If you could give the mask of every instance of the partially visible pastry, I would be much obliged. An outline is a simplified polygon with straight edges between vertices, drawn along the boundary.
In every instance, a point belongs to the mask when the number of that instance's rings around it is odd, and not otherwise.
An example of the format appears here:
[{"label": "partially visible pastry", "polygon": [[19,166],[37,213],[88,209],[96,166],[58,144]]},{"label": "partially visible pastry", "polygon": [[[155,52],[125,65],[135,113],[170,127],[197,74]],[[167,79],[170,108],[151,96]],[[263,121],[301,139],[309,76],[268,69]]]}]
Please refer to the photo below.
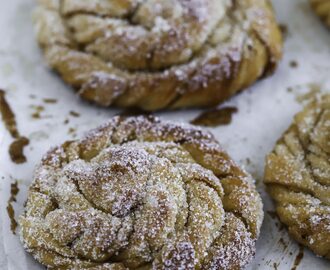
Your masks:
[{"label": "partially visible pastry", "polygon": [[277,213],[280,219],[288,228],[290,235],[300,243],[308,247],[318,255],[330,259],[330,95],[325,95],[310,103],[303,111],[296,115],[293,123],[289,129],[277,143],[274,150],[267,158],[265,173],[265,183],[270,194],[275,201]]},{"label": "partially visible pastry", "polygon": [[134,0],[89,0],[40,0],[35,15],[38,41],[50,66],[62,77],[64,81],[75,89],[82,98],[103,106],[136,107],[146,110],[156,110],[170,108],[213,106],[223,101],[266,75],[273,72],[282,55],[282,38],[269,0],[195,0],[191,1],[181,0],[150,0],[146,1]]},{"label": "partially visible pastry", "polygon": [[67,142],[47,153],[36,170],[35,177],[29,192],[25,213],[20,217],[21,237],[25,247],[37,260],[49,269],[107,269],[111,270],[132,269],[206,269],[241,269],[251,261],[255,252],[255,242],[258,237],[263,217],[262,203],[250,176],[240,169],[224,151],[211,134],[194,127],[163,122],[151,117],[133,117],[129,118],[115,117],[106,124],[91,132],[81,140]]},{"label": "partially visible pastry", "polygon": [[330,0],[310,0],[312,8],[313,8],[316,13],[325,23],[329,28],[330,26]]}]

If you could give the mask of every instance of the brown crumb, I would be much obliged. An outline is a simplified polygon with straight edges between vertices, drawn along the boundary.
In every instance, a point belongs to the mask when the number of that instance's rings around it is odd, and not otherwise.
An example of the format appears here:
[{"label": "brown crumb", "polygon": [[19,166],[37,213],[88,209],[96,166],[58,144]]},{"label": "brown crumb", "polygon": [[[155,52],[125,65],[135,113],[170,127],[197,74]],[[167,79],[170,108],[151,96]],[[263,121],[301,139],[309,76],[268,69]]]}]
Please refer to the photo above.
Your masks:
[{"label": "brown crumb", "polygon": [[76,138],[77,136],[76,130],[77,132],[76,128],[74,128],[70,127],[68,130],[68,134],[72,136],[72,138]]},{"label": "brown crumb", "polygon": [[48,104],[53,104],[57,103],[57,99],[49,98],[44,98],[43,101]]},{"label": "brown crumb", "polygon": [[4,123],[6,128],[11,135],[15,140],[10,144],[8,152],[12,161],[17,164],[21,164],[25,162],[26,162],[26,158],[23,153],[23,148],[29,144],[29,140],[25,137],[21,136],[17,128],[16,118],[14,113],[10,106],[5,97],[5,91],[0,89],[0,112]]},{"label": "brown crumb", "polygon": [[278,268],[280,264],[281,263],[278,263],[274,262],[273,264],[274,270],[278,270]]},{"label": "brown crumb", "polygon": [[71,111],[69,112],[71,116],[76,117],[80,117],[80,113],[73,111]]},{"label": "brown crumb", "polygon": [[298,66],[298,62],[294,60],[292,60],[292,62],[291,60],[289,64],[291,68],[297,68]]},{"label": "brown crumb", "polygon": [[29,143],[29,139],[25,137],[19,137],[19,138],[12,142],[9,147],[9,154],[11,158],[11,159],[14,163],[19,164],[25,163],[27,159],[26,158],[23,152],[25,145],[26,147]]},{"label": "brown crumb", "polygon": [[40,119],[41,117],[41,113],[46,109],[42,106],[38,105],[39,106],[31,106],[35,111],[35,112],[31,114],[31,117],[35,119]]},{"label": "brown crumb", "polygon": [[304,256],[304,247],[301,245],[299,245],[299,251],[295,259],[293,267],[292,266],[291,270],[296,270],[302,260]]},{"label": "brown crumb", "polygon": [[246,160],[245,160],[247,165],[250,165],[251,163],[251,162],[250,158],[246,158]]},{"label": "brown crumb", "polygon": [[233,114],[238,112],[238,109],[235,107],[225,107],[223,108],[210,110],[202,113],[196,118],[190,122],[191,124],[200,126],[213,127],[224,125],[228,125],[231,123]]},{"label": "brown crumb", "polygon": [[7,203],[7,212],[11,223],[10,228],[13,234],[16,234],[17,222],[15,219],[15,212],[12,203],[15,202],[16,202],[16,197],[19,192],[18,184],[17,180],[15,183],[11,184],[11,195]]},{"label": "brown crumb", "polygon": [[289,30],[287,25],[285,24],[280,24],[279,26],[282,33],[282,35],[284,40],[288,37],[289,33]]},{"label": "brown crumb", "polygon": [[0,112],[4,123],[6,128],[9,132],[13,138],[17,138],[20,136],[18,131],[16,122],[15,115],[9,104],[6,99],[5,95],[6,95],[5,91],[0,89]]},{"label": "brown crumb", "polygon": [[279,242],[283,247],[284,252],[288,247],[287,243],[286,243],[282,237],[281,239],[280,237]]}]

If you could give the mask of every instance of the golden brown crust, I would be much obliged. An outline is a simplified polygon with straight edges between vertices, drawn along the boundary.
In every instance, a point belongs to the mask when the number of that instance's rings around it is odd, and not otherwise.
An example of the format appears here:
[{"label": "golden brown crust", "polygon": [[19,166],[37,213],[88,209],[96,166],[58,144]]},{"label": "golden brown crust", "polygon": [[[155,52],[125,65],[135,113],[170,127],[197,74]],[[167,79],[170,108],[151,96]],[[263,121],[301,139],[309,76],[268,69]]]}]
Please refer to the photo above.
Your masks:
[{"label": "golden brown crust", "polygon": [[312,7],[315,12],[325,23],[329,28],[330,26],[330,0],[310,0],[311,4]]},{"label": "golden brown crust", "polygon": [[313,250],[316,254],[330,259],[330,143],[330,95],[325,95],[312,102],[301,112],[297,114],[292,125],[276,145],[274,150],[267,158],[267,162],[265,172],[265,182],[268,187],[268,191],[275,201],[277,213],[283,223],[288,226],[289,233],[299,242]]},{"label": "golden brown crust", "polygon": [[274,17],[272,8],[268,0],[195,0],[191,1],[177,0],[166,1],[158,0],[139,1],[135,0],[95,0],[91,1],[73,0],[58,1],[54,0],[40,0],[35,16],[38,40],[51,67],[59,73],[66,82],[74,87],[83,98],[104,106],[139,107],[146,110],[216,105],[274,70],[282,54],[282,41],[280,32]]},{"label": "golden brown crust", "polygon": [[25,247],[37,260],[51,269],[230,269],[241,269],[252,259],[263,216],[261,200],[250,177],[235,164],[210,134],[194,127],[162,122],[152,117],[135,117],[127,118],[115,117],[106,124],[90,133],[83,139],[66,143],[48,152],[37,169],[29,194],[25,212],[20,219],[21,235]]}]

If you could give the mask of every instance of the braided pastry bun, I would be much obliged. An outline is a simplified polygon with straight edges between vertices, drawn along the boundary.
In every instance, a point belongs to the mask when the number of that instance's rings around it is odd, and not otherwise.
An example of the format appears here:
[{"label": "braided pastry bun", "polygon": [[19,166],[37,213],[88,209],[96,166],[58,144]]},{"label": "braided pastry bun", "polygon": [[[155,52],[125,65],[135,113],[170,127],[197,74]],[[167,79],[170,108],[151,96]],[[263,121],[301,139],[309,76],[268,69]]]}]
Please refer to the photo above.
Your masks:
[{"label": "braided pastry bun", "polygon": [[173,269],[239,269],[245,266],[253,257],[255,250],[255,242],[258,237],[263,215],[261,200],[250,177],[235,164],[210,134],[190,126],[183,126],[160,121],[151,117],[135,117],[127,118],[115,117],[108,123],[90,133],[84,138],[78,141],[67,142],[49,152],[43,159],[36,172],[34,181],[30,189],[25,212],[20,219],[21,235],[25,247],[41,263],[52,269]]},{"label": "braided pastry bun", "polygon": [[166,108],[199,107],[216,105],[274,70],[281,56],[282,46],[281,34],[275,20],[272,8],[268,0],[111,0],[40,0],[35,17],[37,32],[37,37],[50,66],[61,75],[65,82],[74,87],[82,98],[103,106],[136,107],[146,110],[156,110]]},{"label": "braided pastry bun", "polygon": [[312,8],[313,8],[316,13],[325,23],[329,28],[330,26],[330,0],[310,0]]},{"label": "braided pastry bun", "polygon": [[308,247],[318,255],[330,259],[330,95],[326,95],[311,103],[301,112],[296,116],[292,125],[284,135],[278,142],[273,152],[268,156],[265,174],[265,180],[270,194],[276,202],[276,210],[280,219],[288,228],[290,235],[300,243]]}]

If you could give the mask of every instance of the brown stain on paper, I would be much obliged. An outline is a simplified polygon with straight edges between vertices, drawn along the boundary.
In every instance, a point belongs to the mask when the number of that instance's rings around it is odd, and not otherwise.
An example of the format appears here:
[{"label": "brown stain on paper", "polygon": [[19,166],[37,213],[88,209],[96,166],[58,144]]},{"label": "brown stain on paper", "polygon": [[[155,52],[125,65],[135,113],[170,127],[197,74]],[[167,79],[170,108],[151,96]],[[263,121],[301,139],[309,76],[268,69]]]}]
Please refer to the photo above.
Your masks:
[{"label": "brown stain on paper", "polygon": [[49,98],[44,98],[43,101],[44,103],[51,104],[56,104],[57,103],[57,99]]},{"label": "brown stain on paper", "polygon": [[287,25],[285,24],[279,24],[279,26],[283,39],[286,40],[289,34],[289,29]]},{"label": "brown stain on paper", "polygon": [[296,270],[297,268],[300,264],[304,256],[304,247],[301,245],[299,245],[299,251],[295,259],[293,267],[292,266],[291,270]]},{"label": "brown stain on paper", "polygon": [[7,203],[7,211],[10,221],[10,228],[12,232],[12,233],[16,235],[16,229],[18,225],[17,221],[15,219],[15,212],[12,203],[16,202],[16,197],[19,192],[18,184],[17,180],[15,183],[11,184],[11,189],[10,193],[11,195]]},{"label": "brown stain on paper", "polygon": [[31,107],[35,110],[31,115],[31,117],[35,119],[41,119],[42,117],[41,118],[41,113],[45,111],[45,108],[43,106],[39,105],[37,106],[33,106]]},{"label": "brown stain on paper", "polygon": [[19,137],[19,133],[17,129],[15,117],[15,115],[12,110],[5,97],[6,94],[5,91],[0,89],[0,110],[2,117],[3,122],[4,122],[6,128],[13,138],[17,138]]},{"label": "brown stain on paper", "polygon": [[69,114],[74,117],[80,117],[80,113],[74,111],[70,111]]},{"label": "brown stain on paper", "polygon": [[28,145],[29,144],[29,140],[25,137],[20,135],[20,134],[17,128],[16,118],[14,113],[6,99],[5,95],[6,95],[5,91],[0,89],[0,111],[2,118],[2,120],[6,128],[11,135],[15,140],[10,144],[8,152],[12,161],[17,164],[21,164],[25,162],[26,162],[26,158],[23,152],[24,151],[24,147]]},{"label": "brown stain on paper", "polygon": [[29,145],[29,139],[25,137],[20,137],[14,141],[9,147],[9,154],[11,158],[12,161],[17,164],[21,164],[26,162],[27,160],[23,152],[25,146]]},{"label": "brown stain on paper", "polygon": [[235,107],[225,107],[223,108],[210,110],[202,113],[196,118],[190,122],[191,124],[200,126],[211,127],[215,127],[224,125],[228,125],[231,123],[233,114],[237,113],[238,109]]}]

